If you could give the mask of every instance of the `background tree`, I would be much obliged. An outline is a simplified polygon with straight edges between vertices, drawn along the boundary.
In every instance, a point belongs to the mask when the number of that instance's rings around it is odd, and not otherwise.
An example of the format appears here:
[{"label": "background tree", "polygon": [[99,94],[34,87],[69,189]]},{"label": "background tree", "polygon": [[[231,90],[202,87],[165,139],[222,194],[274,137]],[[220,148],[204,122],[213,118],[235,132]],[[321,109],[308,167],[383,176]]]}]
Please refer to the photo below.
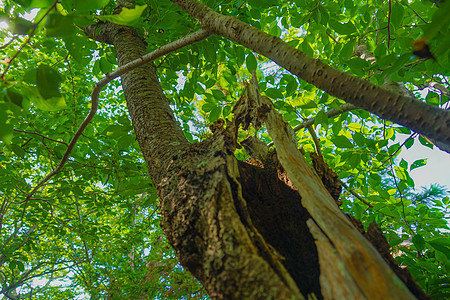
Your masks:
[{"label": "background tree", "polygon": [[[168,1],[136,1],[136,5],[103,1],[3,1],[4,15],[12,16],[4,41],[3,89],[1,108],[2,165],[0,225],[2,246],[0,259],[3,296],[14,299],[26,296],[38,298],[67,297],[89,294],[92,298],[203,297],[205,292],[177,263],[159,228],[157,192],[165,233],[183,265],[197,277],[212,297],[300,297],[313,293],[318,297],[349,296],[410,296],[376,254],[352,230],[330,235],[322,210],[328,207],[339,220],[339,213],[329,194],[321,192],[320,181],[298,157],[293,163],[287,155],[296,154],[294,139],[311,158],[326,187],[337,198],[344,184],[341,209],[364,222],[360,229],[417,297],[425,297],[388,255],[389,248],[371,222],[379,222],[399,262],[410,270],[423,289],[435,297],[446,297],[448,258],[447,222],[443,219],[449,202],[443,190],[430,189],[428,193],[437,197],[428,202],[421,200],[426,193],[414,197],[414,182],[407,172],[426,163],[426,159],[410,163],[395,158],[416,140],[432,148],[431,140],[445,150],[448,145],[448,71],[449,48],[448,3],[439,8],[430,2],[355,2],[253,1],[205,2],[212,10],[193,1],[175,1],[187,14]],[[328,260],[330,239],[343,260],[343,273]],[[411,43],[423,50],[431,50],[434,59],[413,58]],[[113,81],[100,95],[100,109],[95,116],[96,96],[102,86],[121,74],[123,94],[119,82]],[[245,139],[252,134],[267,144],[274,140],[279,158],[254,139]],[[405,89],[425,91],[416,95],[420,102],[398,94]],[[357,239],[345,246],[361,245],[356,253],[338,245],[348,237]],[[33,21],[24,20],[23,13],[34,7],[41,9]],[[210,137],[206,125],[221,118],[228,119],[227,130],[217,121]],[[140,64],[177,50],[154,63],[132,69],[128,63]],[[198,29],[200,24],[205,29],[165,48],[159,48]],[[421,135],[382,119],[368,112],[417,130]],[[340,176],[336,179],[321,162],[325,160]],[[277,62],[305,82],[274,65],[265,56]],[[404,133],[411,135],[401,144],[395,137]],[[48,279],[48,286],[33,282],[34,278]],[[289,126],[270,108],[272,102]],[[383,277],[364,283],[372,275],[381,273]],[[305,167],[303,174],[291,168],[299,165]],[[249,158],[250,166],[234,160]],[[345,104],[336,96],[368,111]],[[95,82],[104,75],[88,100]],[[120,68],[112,73],[117,57]],[[330,68],[303,53],[324,61]],[[261,33],[258,28],[286,42]],[[147,51],[154,54],[140,59]],[[357,270],[364,263],[369,269]],[[238,130],[240,122],[247,131]],[[93,43],[85,35],[101,42]]]}]

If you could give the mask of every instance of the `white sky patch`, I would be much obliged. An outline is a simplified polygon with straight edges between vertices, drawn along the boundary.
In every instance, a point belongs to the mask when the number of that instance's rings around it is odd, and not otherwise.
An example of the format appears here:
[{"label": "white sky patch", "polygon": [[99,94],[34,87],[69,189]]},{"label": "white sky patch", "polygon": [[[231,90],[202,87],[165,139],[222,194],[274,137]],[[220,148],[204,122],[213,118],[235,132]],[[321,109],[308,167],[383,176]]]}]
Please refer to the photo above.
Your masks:
[{"label": "white sky patch", "polygon": [[5,20],[0,20],[0,30],[7,30],[9,27],[9,23]]},{"label": "white sky patch", "polygon": [[29,21],[33,21],[36,16],[38,13],[40,9],[36,8],[32,9],[31,8],[30,12],[25,13],[23,14],[19,14],[19,16]]},{"label": "white sky patch", "polygon": [[[410,165],[417,160],[422,159],[427,159],[427,164],[411,171],[410,175],[413,179],[415,183],[415,189],[424,186],[429,186],[436,183],[442,186],[450,187],[450,155],[443,151],[439,150],[436,146],[432,149],[429,148],[421,144],[417,137],[412,147],[408,150],[402,149],[402,153],[398,156],[398,160],[405,159],[408,163]],[[408,137],[406,136],[397,138],[396,142],[402,143]]]}]

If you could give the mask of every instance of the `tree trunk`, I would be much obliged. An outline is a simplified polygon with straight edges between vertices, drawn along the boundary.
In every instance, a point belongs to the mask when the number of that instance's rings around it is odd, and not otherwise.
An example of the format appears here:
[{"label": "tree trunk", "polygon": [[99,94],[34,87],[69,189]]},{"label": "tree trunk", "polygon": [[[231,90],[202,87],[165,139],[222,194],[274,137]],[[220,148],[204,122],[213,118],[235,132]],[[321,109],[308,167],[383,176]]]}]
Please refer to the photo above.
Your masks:
[{"label": "tree trunk", "polygon": [[[263,168],[237,161],[234,156],[237,123],[225,130],[219,121],[212,127],[214,135],[202,143],[189,144],[171,112],[168,99],[164,96],[158,81],[155,67],[150,63],[122,75],[122,84],[133,125],[153,182],[158,191],[162,217],[162,226],[182,265],[198,278],[212,298],[223,299],[329,299],[333,298],[350,299],[409,299],[414,297],[390,270],[374,250],[342,215],[337,207],[330,207],[328,201],[324,208],[339,217],[333,219],[340,227],[330,231],[326,220],[320,220],[317,207],[305,209],[301,196],[304,188],[309,195],[319,195],[328,199],[329,195],[318,182],[318,178],[311,170],[301,174],[288,174],[292,177],[314,182],[315,187],[298,185],[294,188],[289,186],[290,180],[279,180],[281,173],[276,159],[268,160]],[[114,45],[120,66],[145,54],[145,44],[133,28],[107,23],[98,25],[98,30],[93,30],[96,39]],[[345,227],[344,234],[338,231]],[[312,206],[310,198],[306,203]]]}]

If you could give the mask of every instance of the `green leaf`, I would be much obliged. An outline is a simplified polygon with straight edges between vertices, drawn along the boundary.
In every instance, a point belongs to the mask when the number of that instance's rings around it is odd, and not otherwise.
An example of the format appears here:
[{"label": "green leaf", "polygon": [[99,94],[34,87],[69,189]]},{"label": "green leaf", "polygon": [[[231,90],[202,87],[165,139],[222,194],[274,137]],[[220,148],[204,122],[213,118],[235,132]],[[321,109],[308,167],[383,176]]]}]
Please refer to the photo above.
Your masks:
[{"label": "green leaf", "polygon": [[[175,28],[181,16],[180,15],[180,14],[175,11],[168,11],[163,15],[161,21],[160,19],[159,25],[164,29],[171,29]],[[209,44],[207,45],[211,45],[211,46],[213,45]]]},{"label": "green leaf", "polygon": [[220,116],[222,112],[222,108],[219,106],[215,106],[211,111],[209,117],[209,121],[211,122],[215,122]]},{"label": "green leaf", "polygon": [[320,110],[316,116],[315,119],[314,123],[316,126],[320,124],[324,130],[327,130],[328,128],[329,123],[328,122],[328,116],[324,110]]},{"label": "green leaf", "polygon": [[64,6],[65,5],[67,4],[69,8],[74,9],[78,11],[86,11],[102,9],[104,7],[109,3],[109,0],[71,0],[67,1],[63,1]]},{"label": "green leaf", "polygon": [[435,12],[432,17],[432,22],[427,24],[424,29],[424,37],[428,39],[430,39],[434,38],[436,34],[438,34],[442,27],[448,26],[447,27],[447,29],[450,21],[450,2],[448,1],[439,1],[441,7],[435,11]]},{"label": "green leaf", "polygon": [[99,19],[103,21],[107,21],[121,25],[127,25],[131,26],[135,24],[139,19],[143,12],[147,7],[147,4],[143,5],[136,5],[135,8],[131,9],[124,7],[122,9],[121,13],[117,15],[115,15],[95,16]]},{"label": "green leaf", "polygon": [[[288,82],[285,88],[286,90],[286,96],[290,96],[291,95],[297,90],[298,84],[296,80],[291,75],[290,77],[286,77]],[[285,78],[284,76],[283,78]]]},{"label": "green leaf", "polygon": [[391,19],[390,17],[391,25],[392,25],[394,29],[400,27],[400,24],[401,26],[403,20],[404,10],[403,6],[398,2],[394,2],[392,6],[391,13]]},{"label": "green leaf", "polygon": [[449,259],[445,254],[440,251],[436,250],[435,252],[435,256],[438,261],[442,264],[447,264]]},{"label": "green leaf", "polygon": [[68,16],[64,16],[59,14],[49,14],[45,25],[46,31],[47,36],[52,37],[61,37],[73,34],[75,29],[73,22],[73,16],[69,15]]},{"label": "green leaf", "polygon": [[30,84],[35,85],[36,85],[36,76],[37,68],[34,67],[26,71],[23,77],[23,81]]},{"label": "green leaf", "polygon": [[24,99],[22,95],[13,87],[11,87],[6,90],[6,99],[18,106],[21,107]]},{"label": "green leaf", "polygon": [[413,242],[415,246],[418,251],[423,251],[425,247],[425,241],[421,235],[419,233],[412,238],[412,242]]},{"label": "green leaf", "polygon": [[284,97],[282,93],[281,93],[279,89],[273,88],[269,88],[265,90],[265,94],[270,98],[273,100],[276,99],[283,99]]},{"label": "green leaf", "polygon": [[416,160],[412,165],[411,163],[410,170],[411,172],[412,170],[425,165],[427,164],[427,159],[418,159],[420,160]]},{"label": "green leaf", "polygon": [[0,141],[2,141],[6,143],[9,143],[13,135],[13,127],[11,124],[7,123],[8,117],[8,115],[5,110],[3,105],[1,106],[0,107]]},{"label": "green leaf", "polygon": [[304,52],[310,56],[314,56],[314,51],[311,46],[310,43],[306,37],[301,44],[301,48],[303,52]]},{"label": "green leaf", "polygon": [[411,139],[413,138],[410,139],[405,142],[405,146],[407,149],[411,148],[414,143],[415,139]]},{"label": "green leaf", "polygon": [[411,130],[405,127],[398,127],[397,126],[396,131],[403,134],[411,134]]},{"label": "green leaf", "polygon": [[30,33],[34,27],[33,23],[25,19],[19,18],[14,18],[16,19],[12,20],[12,24],[13,30],[12,28],[13,33],[21,35],[25,35]]},{"label": "green leaf", "polygon": [[419,138],[419,142],[423,145],[431,149],[433,149],[433,144],[431,143],[426,139],[420,135]]},{"label": "green leaf", "polygon": [[320,5],[318,9],[319,9],[321,15],[321,19],[320,24],[327,26],[329,18],[329,15],[325,6],[321,5]]},{"label": "green leaf", "polygon": [[247,68],[250,73],[255,70],[256,70],[257,66],[257,62],[255,56],[252,54],[248,54],[246,60],[246,64]]},{"label": "green leaf", "polygon": [[19,271],[23,272],[25,269],[24,265],[21,261],[17,260],[16,263],[16,265],[19,270]]},{"label": "green leaf", "polygon": [[341,60],[345,60],[349,59],[353,55],[355,47],[356,40],[352,40],[352,41],[346,43],[342,48],[340,52],[340,58]]},{"label": "green leaf", "polygon": [[306,99],[307,102],[304,103],[298,106],[302,108],[302,109],[306,109],[317,108],[317,103],[316,105],[315,101],[311,100],[309,101]]},{"label": "green leaf", "polygon": [[113,70],[113,66],[108,60],[106,57],[102,57],[99,62],[100,69],[105,75]]},{"label": "green leaf", "polygon": [[37,88],[33,87],[23,86],[22,88],[24,96],[28,98],[38,109],[45,111],[56,111],[61,110],[67,108],[66,103],[64,97],[53,97],[45,99],[43,98]]},{"label": "green leaf", "polygon": [[450,259],[450,245],[447,244],[449,243],[445,243],[444,240],[448,240],[448,238],[435,238],[437,239],[429,240],[426,242],[429,244],[435,249],[441,252],[446,255],[447,259]]},{"label": "green leaf", "polygon": [[358,132],[357,132],[353,135],[353,139],[358,146],[362,147],[366,146],[366,139],[363,134],[362,134]]},{"label": "green leaf", "polygon": [[202,110],[205,112],[209,112],[214,108],[218,106],[215,103],[207,102],[202,106]]},{"label": "green leaf", "polygon": [[351,143],[349,139],[348,140],[345,136],[339,135],[341,136],[337,136],[331,139],[334,145],[339,148],[352,148],[354,147],[352,143]]},{"label": "green leaf", "polygon": [[223,108],[223,112],[222,113],[224,117],[227,117],[230,113],[232,109],[231,106],[228,105]]},{"label": "green leaf", "polygon": [[338,33],[342,35],[347,35],[358,32],[357,31],[356,28],[352,22],[350,21],[346,23],[343,23],[337,22],[334,20],[329,20],[329,25]]},{"label": "green leaf", "polygon": [[407,180],[409,176],[408,176],[407,172],[404,168],[400,167],[394,166],[395,172],[398,178],[402,180]]},{"label": "green leaf", "polygon": [[47,8],[53,5],[54,1],[52,0],[32,0],[30,5],[28,6],[35,8]]},{"label": "green leaf", "polygon": [[355,153],[350,156],[350,157],[347,161],[350,168],[356,168],[360,165],[361,161],[361,154],[359,153]]},{"label": "green leaf", "polygon": [[25,155],[25,151],[19,146],[15,144],[12,144],[11,146],[14,153],[19,157],[23,158]]},{"label": "green leaf", "polygon": [[45,64],[40,64],[37,69],[36,74],[36,82],[38,90],[42,97],[42,98],[47,99],[57,97],[57,98],[61,97],[59,89],[61,80],[62,81],[61,77],[58,72],[49,66]]},{"label": "green leaf", "polygon": [[[94,43],[88,40],[86,36],[76,35],[72,35],[68,36],[65,36],[63,39],[65,45],[70,54],[80,66],[84,67],[90,62],[91,58],[91,54],[90,47],[92,47]],[[95,69],[95,64],[99,65],[98,60],[93,64]]]}]

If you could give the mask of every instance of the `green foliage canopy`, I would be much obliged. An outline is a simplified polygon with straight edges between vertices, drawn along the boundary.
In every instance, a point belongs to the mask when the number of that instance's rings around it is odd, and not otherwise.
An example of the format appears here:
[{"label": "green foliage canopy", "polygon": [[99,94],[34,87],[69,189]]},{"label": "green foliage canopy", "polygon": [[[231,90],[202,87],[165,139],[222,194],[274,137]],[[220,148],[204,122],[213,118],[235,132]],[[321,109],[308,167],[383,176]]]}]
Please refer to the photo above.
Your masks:
[{"label": "green foliage canopy", "polygon": [[[139,0],[135,6],[114,14],[115,2],[106,0],[32,0],[2,1],[0,17],[9,25],[0,36],[1,48],[0,143],[0,291],[5,295],[30,294],[36,299],[69,299],[87,294],[95,298],[115,294],[131,298],[137,293],[158,297],[206,297],[198,283],[179,266],[158,225],[157,198],[134,135],[119,81],[113,81],[101,94],[100,110],[83,133],[63,170],[30,199],[25,198],[35,185],[59,163],[72,136],[90,109],[89,96],[96,82],[117,67],[114,50],[111,46],[93,42],[84,35],[82,28],[100,21],[108,21],[135,27],[147,42],[149,52],[198,29],[197,22],[169,1]],[[448,237],[448,194],[437,185],[419,192],[408,172],[426,164],[426,159],[409,162],[397,157],[417,142],[426,147],[434,148],[428,139],[362,110],[349,110],[331,117],[326,111],[341,108],[344,103],[281,69],[266,58],[219,36],[212,37],[168,55],[156,61],[160,81],[186,137],[193,142],[204,140],[209,133],[206,125],[220,118],[230,119],[232,107],[242,93],[244,83],[255,69],[260,79],[259,87],[262,93],[271,99],[290,125],[301,129],[297,131],[298,142],[306,152],[319,151],[348,187],[342,195],[342,209],[368,224],[374,220],[381,225],[400,263],[408,268],[425,291],[437,298],[448,297],[450,245]],[[391,82],[399,83],[424,102],[445,108],[449,107],[450,40],[449,3],[434,4],[430,1],[280,1],[204,0],[205,4],[223,14],[231,15],[285,41],[336,68],[381,85]],[[413,57],[412,43],[423,37],[436,60]],[[263,128],[256,133],[261,140],[270,144],[270,137]],[[33,9],[38,10],[34,20],[27,20],[23,15]],[[249,157],[242,148],[235,153],[240,160]],[[312,127],[301,127],[306,120],[312,120]],[[62,284],[58,278],[70,279]]]}]

